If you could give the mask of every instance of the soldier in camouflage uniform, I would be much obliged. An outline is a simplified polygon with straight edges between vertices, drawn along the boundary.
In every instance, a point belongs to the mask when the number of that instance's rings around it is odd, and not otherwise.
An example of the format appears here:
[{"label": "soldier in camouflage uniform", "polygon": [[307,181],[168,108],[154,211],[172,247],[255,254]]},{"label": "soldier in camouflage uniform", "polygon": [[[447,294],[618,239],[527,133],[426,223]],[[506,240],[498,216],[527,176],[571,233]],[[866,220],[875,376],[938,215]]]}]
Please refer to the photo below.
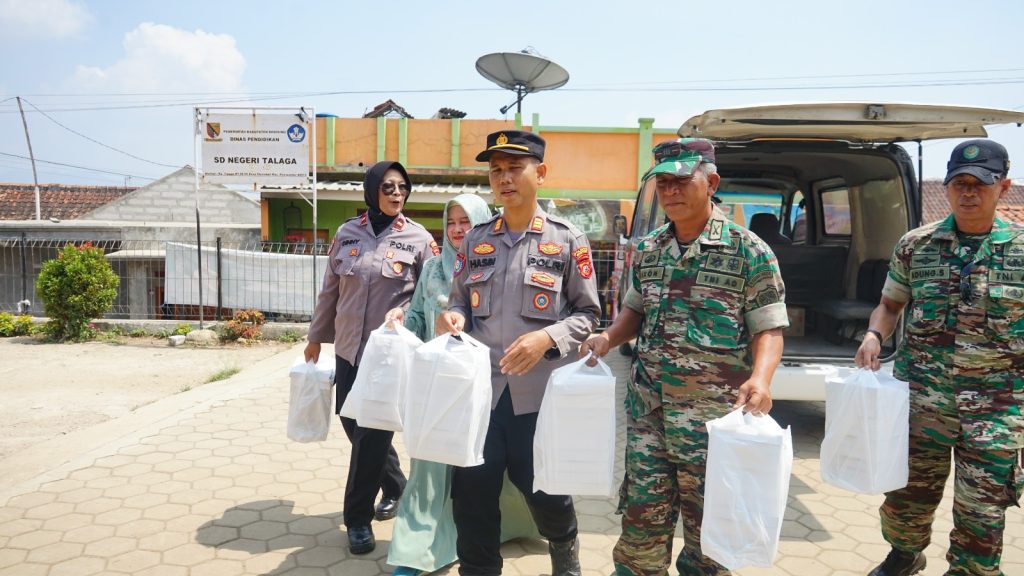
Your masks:
[{"label": "soldier in camouflage uniform", "polygon": [[728,570],[701,553],[700,538],[708,435],[705,423],[741,406],[752,413],[766,413],[771,409],[770,382],[783,350],[782,328],[788,326],[783,285],[774,253],[756,235],[730,221],[711,200],[719,181],[712,144],[708,140],[687,138],[659,144],[654,150],[656,165],[644,178],[655,178],[659,203],[671,222],[644,237],[635,253],[621,313],[607,330],[583,343],[580,353],[599,356],[634,337],[639,337],[626,399],[627,423],[626,474],[620,493],[623,532],[613,552],[617,575],[665,575],[670,564],[676,519],[682,513],[686,543],[676,563],[681,575],[728,575]]},{"label": "soldier in camouflage uniform", "polygon": [[999,575],[1006,507],[1019,504],[1024,477],[1019,462],[1024,434],[1024,230],[995,217],[996,204],[1010,186],[1006,148],[990,140],[971,140],[958,145],[952,153],[945,182],[952,215],[907,233],[895,247],[881,301],[871,316],[868,332],[856,356],[857,365],[878,370],[881,342],[893,332],[901,312],[908,306],[905,334],[898,351],[893,374],[911,384],[909,475],[907,487],[888,493],[880,511],[883,536],[893,549],[871,576],[909,576],[925,568],[924,549],[929,545],[932,521],[949,474],[951,448],[955,467],[954,527],[950,534],[949,575]]}]

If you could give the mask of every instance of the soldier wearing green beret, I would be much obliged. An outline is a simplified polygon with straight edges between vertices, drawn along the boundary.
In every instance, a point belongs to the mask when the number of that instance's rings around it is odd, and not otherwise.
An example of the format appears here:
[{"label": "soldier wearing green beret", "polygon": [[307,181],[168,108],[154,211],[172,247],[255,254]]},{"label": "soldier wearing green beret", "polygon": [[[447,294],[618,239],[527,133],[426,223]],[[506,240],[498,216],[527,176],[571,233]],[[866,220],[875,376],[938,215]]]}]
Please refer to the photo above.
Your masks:
[{"label": "soldier wearing green beret", "polygon": [[1010,187],[1008,153],[1003,146],[988,139],[964,141],[953,150],[944,183],[952,215],[909,232],[895,246],[880,304],[872,313],[868,331],[856,355],[857,366],[879,369],[880,344],[891,335],[905,307],[905,333],[897,352],[893,375],[910,383],[909,480],[907,487],[888,493],[880,511],[883,536],[893,549],[870,576],[908,576],[922,571],[927,563],[923,552],[930,542],[932,521],[953,461],[955,488],[947,575],[999,575],[1006,507],[1019,504],[1024,481],[1020,460],[1024,434],[1024,229],[996,217],[996,205]]},{"label": "soldier wearing green beret", "polygon": [[637,336],[637,348],[626,396],[627,424],[626,475],[620,493],[622,533],[613,553],[617,575],[665,575],[670,562],[676,518],[682,514],[686,542],[676,562],[680,575],[718,575],[730,572],[701,553],[700,540],[708,437],[705,423],[739,407],[756,414],[768,412],[772,406],[770,383],[783,351],[782,329],[788,325],[783,284],[776,258],[768,246],[750,231],[733,223],[711,200],[719,184],[713,145],[708,140],[687,138],[661,143],[653,149],[656,164],[643,178],[654,178],[658,201],[670,221],[642,239],[634,256],[621,312],[609,329],[583,343],[580,352],[603,356],[612,348]]}]

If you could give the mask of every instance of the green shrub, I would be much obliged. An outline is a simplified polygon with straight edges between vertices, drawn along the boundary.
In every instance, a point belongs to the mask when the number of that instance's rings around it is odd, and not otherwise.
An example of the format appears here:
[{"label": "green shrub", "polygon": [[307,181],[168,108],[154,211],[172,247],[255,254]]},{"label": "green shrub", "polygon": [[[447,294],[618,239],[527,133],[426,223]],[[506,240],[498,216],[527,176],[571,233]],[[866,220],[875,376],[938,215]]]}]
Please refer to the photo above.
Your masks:
[{"label": "green shrub", "polygon": [[293,344],[303,340],[303,336],[298,332],[294,330],[286,330],[278,336],[278,340],[285,343]]},{"label": "green shrub", "polygon": [[255,340],[261,338],[261,327],[265,322],[265,318],[261,311],[251,309],[239,310],[235,312],[231,320],[226,322],[223,329],[220,333],[221,339],[228,341],[233,341],[241,339],[250,340]]},{"label": "green shrub", "polygon": [[182,322],[177,324],[174,330],[169,335],[186,335],[193,330],[192,325],[186,322]]},{"label": "green shrub", "polygon": [[31,335],[34,330],[34,326],[31,316],[25,315],[14,316],[13,314],[5,312],[0,314],[0,337],[11,337],[16,336]]},{"label": "green shrub", "polygon": [[149,332],[145,329],[141,328],[137,328],[132,330],[127,335],[132,338],[142,338],[150,336]]},{"label": "green shrub", "polygon": [[103,251],[87,243],[80,247],[69,244],[59,253],[58,257],[45,262],[36,283],[36,290],[44,305],[44,309],[50,320],[47,324],[46,332],[51,339],[58,341],[80,341],[90,339],[95,331],[89,327],[89,320],[102,316],[110,308],[116,299],[119,280],[104,256]]}]

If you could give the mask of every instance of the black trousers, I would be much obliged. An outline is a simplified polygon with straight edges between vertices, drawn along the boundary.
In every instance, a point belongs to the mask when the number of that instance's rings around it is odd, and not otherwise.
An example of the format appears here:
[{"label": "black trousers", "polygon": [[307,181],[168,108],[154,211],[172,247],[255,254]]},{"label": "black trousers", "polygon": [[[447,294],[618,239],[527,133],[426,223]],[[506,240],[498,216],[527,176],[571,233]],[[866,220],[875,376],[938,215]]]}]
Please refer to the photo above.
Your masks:
[{"label": "black trousers", "polygon": [[452,489],[454,518],[457,530],[457,551],[460,562],[459,574],[465,576],[485,575],[490,576],[501,574],[500,535],[501,517],[498,503],[506,468],[510,479],[523,494],[540,533],[551,542],[563,542],[575,539],[577,535],[577,521],[571,496],[549,495],[543,492],[533,492],[533,441],[536,427],[537,413],[515,416],[509,392],[507,386],[492,413],[484,447],[484,464],[466,468],[454,468]]},{"label": "black trousers", "polygon": [[[345,433],[352,445],[346,488],[344,496],[343,519],[345,526],[349,528],[369,525],[374,518],[374,505],[378,492],[383,492],[383,498],[399,499],[405,488],[406,478],[400,468],[398,456],[392,445],[393,432],[359,427],[353,419],[340,417]],[[336,356],[336,413],[340,410],[352,387],[358,369],[340,357]]]}]

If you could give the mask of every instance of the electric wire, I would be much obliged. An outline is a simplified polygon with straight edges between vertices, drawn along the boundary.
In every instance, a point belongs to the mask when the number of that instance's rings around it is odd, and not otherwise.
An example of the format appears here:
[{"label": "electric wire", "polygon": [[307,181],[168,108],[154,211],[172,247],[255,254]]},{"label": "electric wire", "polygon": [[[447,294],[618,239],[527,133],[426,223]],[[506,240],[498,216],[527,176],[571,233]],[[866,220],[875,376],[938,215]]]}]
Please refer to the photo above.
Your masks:
[{"label": "electric wire", "polygon": [[[119,172],[100,169],[60,162],[44,160],[36,158],[35,162],[67,167],[96,172],[142,179],[147,180],[155,180],[158,178],[131,174],[124,172]],[[27,156],[3,152],[0,152],[0,155],[15,158],[31,161],[31,158]]]},{"label": "electric wire", "polygon": [[114,151],[132,158],[141,161],[158,166],[172,168],[176,168],[179,166],[157,162],[143,158],[131,153],[119,149],[99,141],[73,129],[63,124],[55,119],[44,111],[40,109],[33,103],[23,98],[22,100],[38,111],[45,117],[62,128],[89,141],[108,149]]}]

